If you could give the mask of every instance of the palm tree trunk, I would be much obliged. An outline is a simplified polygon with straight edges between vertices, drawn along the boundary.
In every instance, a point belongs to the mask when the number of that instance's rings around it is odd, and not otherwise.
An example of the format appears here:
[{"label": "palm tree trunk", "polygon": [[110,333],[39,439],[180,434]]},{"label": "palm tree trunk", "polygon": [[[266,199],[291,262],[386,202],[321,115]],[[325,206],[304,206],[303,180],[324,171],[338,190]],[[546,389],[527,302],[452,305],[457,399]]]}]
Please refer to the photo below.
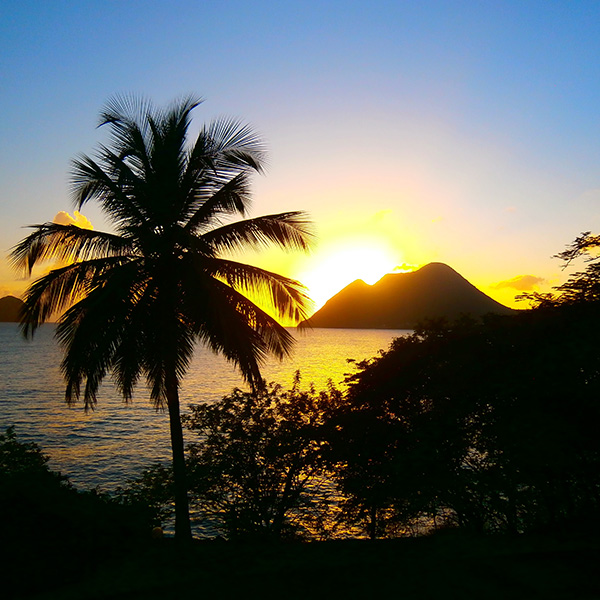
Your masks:
[{"label": "palm tree trunk", "polygon": [[369,532],[369,536],[371,540],[375,540],[377,537],[377,508],[374,504],[370,507],[369,514],[370,512]]},{"label": "palm tree trunk", "polygon": [[176,376],[172,375],[167,382],[167,399],[173,460],[173,468],[175,499],[175,536],[177,541],[190,541],[192,537],[190,520],[184,449],[183,435],[180,414],[179,396]]}]

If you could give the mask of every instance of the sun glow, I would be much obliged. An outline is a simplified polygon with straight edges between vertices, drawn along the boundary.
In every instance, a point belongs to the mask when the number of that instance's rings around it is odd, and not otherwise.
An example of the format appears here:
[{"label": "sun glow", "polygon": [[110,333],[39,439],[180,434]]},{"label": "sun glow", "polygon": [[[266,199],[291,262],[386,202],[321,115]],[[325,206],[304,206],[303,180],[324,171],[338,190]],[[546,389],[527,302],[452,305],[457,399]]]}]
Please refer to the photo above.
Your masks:
[{"label": "sun glow", "polygon": [[320,252],[313,258],[314,267],[299,275],[298,278],[308,289],[316,310],[323,306],[327,300],[353,281],[360,279],[371,285],[375,283],[387,273],[398,271],[398,265],[402,262],[397,255],[382,243],[366,241],[357,243],[351,243],[326,249]]}]

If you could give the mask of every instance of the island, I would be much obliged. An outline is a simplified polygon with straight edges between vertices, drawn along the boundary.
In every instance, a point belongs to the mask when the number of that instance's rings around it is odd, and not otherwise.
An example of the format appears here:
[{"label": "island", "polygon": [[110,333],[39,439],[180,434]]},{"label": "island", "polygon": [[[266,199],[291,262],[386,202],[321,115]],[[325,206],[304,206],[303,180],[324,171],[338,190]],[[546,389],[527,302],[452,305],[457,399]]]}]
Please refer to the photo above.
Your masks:
[{"label": "island", "polygon": [[23,301],[13,296],[6,296],[0,299],[0,322],[19,322],[21,309],[23,305]]}]

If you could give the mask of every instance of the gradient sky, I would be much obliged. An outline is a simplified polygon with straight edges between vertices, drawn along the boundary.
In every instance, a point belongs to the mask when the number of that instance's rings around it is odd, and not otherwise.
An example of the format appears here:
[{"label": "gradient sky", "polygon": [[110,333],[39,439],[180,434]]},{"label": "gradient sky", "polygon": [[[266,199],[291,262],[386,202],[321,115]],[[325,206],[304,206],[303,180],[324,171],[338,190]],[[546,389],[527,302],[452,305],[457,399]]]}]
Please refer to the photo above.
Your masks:
[{"label": "gradient sky", "polygon": [[[545,291],[565,278],[558,260],[550,258],[584,230],[600,231],[600,2],[576,1],[357,2],[119,1],[0,1],[0,199],[3,214],[0,223],[0,295],[22,293],[26,283],[17,281],[4,260],[7,251],[27,233],[22,226],[52,220],[59,211],[73,212],[68,190],[69,161],[79,153],[91,153],[104,134],[95,129],[100,109],[111,95],[132,92],[163,104],[191,91],[206,99],[195,113],[197,124],[222,115],[241,117],[262,134],[270,151],[267,175],[255,178],[253,215],[301,209],[311,213],[320,241],[311,257],[270,252],[245,258],[310,284],[317,305],[357,277],[372,281],[397,266],[408,268],[434,261],[446,262],[487,294],[510,306],[518,288]],[[82,211],[96,229],[106,228],[100,213],[91,205]]]}]

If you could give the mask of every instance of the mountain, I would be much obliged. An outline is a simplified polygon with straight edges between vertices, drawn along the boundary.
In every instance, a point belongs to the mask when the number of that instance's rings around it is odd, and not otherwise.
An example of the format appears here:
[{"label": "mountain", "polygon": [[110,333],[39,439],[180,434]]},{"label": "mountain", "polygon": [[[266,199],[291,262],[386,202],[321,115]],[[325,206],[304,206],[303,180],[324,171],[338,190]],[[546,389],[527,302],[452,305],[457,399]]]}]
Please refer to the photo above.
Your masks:
[{"label": "mountain", "polygon": [[478,316],[490,313],[503,314],[513,314],[515,311],[497,302],[476,288],[449,266],[441,263],[431,263],[416,271],[409,273],[386,275],[372,286],[361,280],[357,280],[350,284],[333,297],[309,319],[303,322],[298,326],[340,328],[372,328],[411,329],[419,322],[425,319],[442,317],[452,320],[463,314]]},{"label": "mountain", "polygon": [[23,301],[13,296],[7,296],[0,299],[0,322],[18,322],[20,319],[19,315],[21,307],[23,306]]}]

